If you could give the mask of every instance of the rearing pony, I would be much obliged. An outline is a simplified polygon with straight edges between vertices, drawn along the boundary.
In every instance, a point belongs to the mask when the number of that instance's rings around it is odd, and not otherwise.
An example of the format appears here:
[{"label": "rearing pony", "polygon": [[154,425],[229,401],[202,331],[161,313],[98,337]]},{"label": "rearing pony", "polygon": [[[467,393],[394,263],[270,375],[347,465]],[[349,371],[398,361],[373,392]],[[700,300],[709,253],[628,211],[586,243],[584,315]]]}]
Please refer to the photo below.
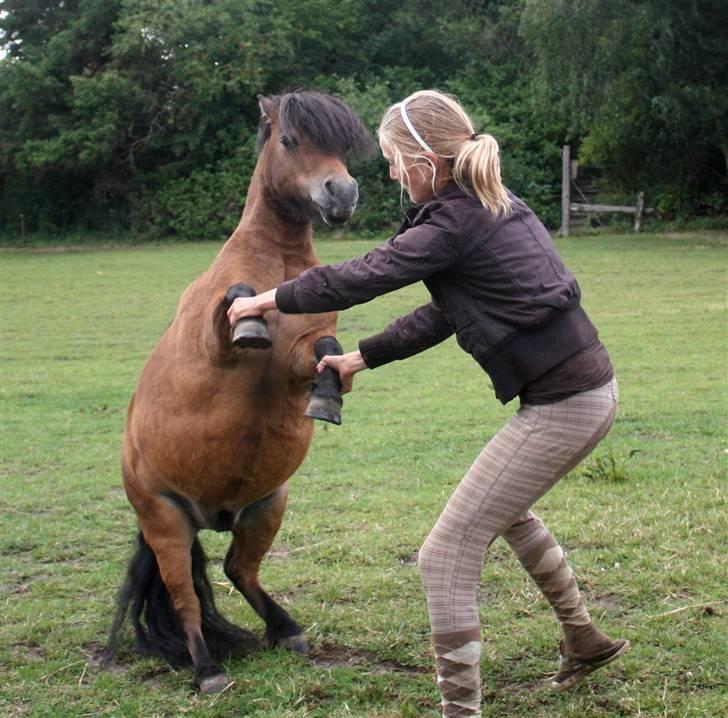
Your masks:
[{"label": "rearing pony", "polygon": [[251,634],[227,622],[217,611],[205,572],[206,560],[196,534],[201,529],[232,532],[232,541],[223,565],[226,574],[265,622],[267,643],[306,652],[309,648],[301,627],[260,587],[258,569],[280,526],[287,501],[287,481],[303,461],[312,439],[314,417],[340,424],[341,396],[337,373],[329,369],[316,379],[314,365],[323,354],[342,353],[335,334],[336,314],[284,315],[271,311],[262,319],[241,320],[231,332],[226,312],[234,298],[271,289],[318,262],[312,243],[312,219],[319,213],[327,224],[338,225],[350,219],[358,199],[357,182],[348,174],[344,159],[349,150],[368,150],[372,140],[359,119],[338,99],[311,92],[297,92],[259,100],[262,113],[258,144],[259,155],[240,223],[210,266],[182,295],[176,316],[145,365],[128,411],[122,449],[122,469],[126,493],[137,514],[140,531],[137,548],[121,591],[109,647],[113,654],[125,616],[130,612],[140,650],[178,664],[193,661],[196,684],[207,694],[221,691],[228,679],[215,660],[257,643]]}]

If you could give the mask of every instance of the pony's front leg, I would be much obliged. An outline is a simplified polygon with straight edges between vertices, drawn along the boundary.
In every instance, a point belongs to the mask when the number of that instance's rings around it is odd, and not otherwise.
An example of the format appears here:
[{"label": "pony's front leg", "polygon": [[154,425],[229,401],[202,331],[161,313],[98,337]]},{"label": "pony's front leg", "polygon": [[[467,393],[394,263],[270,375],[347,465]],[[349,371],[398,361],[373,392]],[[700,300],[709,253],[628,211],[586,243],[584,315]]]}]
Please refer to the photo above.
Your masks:
[{"label": "pony's front leg", "polygon": [[[249,348],[266,349],[271,347],[272,341],[265,320],[261,317],[246,317],[237,321],[231,331],[231,342],[239,348]],[[243,283],[239,283],[230,287],[225,295],[224,310],[227,311],[234,300],[240,297],[251,297],[256,296],[256,291],[248,285]]]},{"label": "pony's front leg", "polygon": [[[309,402],[305,414],[308,417],[329,422],[337,425],[341,425],[341,408],[343,404],[341,389],[341,383],[337,370],[327,366],[315,379],[312,385]],[[326,336],[318,339],[313,346],[314,353],[317,363],[324,355],[341,355],[343,351],[341,346],[334,336]]]}]

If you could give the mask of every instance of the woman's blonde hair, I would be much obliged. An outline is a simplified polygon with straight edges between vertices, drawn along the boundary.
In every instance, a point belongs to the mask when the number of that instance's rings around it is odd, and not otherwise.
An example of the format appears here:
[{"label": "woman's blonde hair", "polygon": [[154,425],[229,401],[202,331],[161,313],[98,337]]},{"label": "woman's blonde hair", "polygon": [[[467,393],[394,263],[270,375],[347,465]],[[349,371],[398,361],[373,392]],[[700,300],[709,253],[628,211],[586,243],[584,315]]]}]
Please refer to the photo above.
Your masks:
[{"label": "woman's blonde hair", "polygon": [[451,96],[432,90],[424,90],[414,93],[401,102],[393,105],[385,112],[378,130],[378,136],[382,145],[390,152],[400,176],[408,176],[404,166],[404,158],[425,161],[433,168],[433,193],[435,166],[424,153],[429,151],[450,162],[454,179],[461,188],[476,195],[485,207],[495,215],[511,213],[511,204],[501,179],[498,142],[488,133],[475,134],[471,121],[457,100]]}]

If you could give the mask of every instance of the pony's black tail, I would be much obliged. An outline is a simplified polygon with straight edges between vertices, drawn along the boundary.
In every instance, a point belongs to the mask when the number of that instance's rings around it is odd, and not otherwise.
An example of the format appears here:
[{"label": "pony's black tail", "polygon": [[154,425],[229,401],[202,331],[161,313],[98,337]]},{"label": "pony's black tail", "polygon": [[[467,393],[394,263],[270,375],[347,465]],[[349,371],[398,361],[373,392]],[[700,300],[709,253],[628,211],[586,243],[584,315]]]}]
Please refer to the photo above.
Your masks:
[{"label": "pony's black tail", "polygon": [[[189,664],[191,660],[187,647],[183,630],[173,606],[171,598],[162,580],[154,553],[139,532],[137,549],[130,562],[126,579],[117,597],[117,612],[111,629],[106,657],[111,658],[117,652],[121,630],[129,613],[135,631],[137,647],[141,653],[159,657],[176,666]],[[201,606],[203,636],[211,655],[218,660],[246,653],[259,645],[253,634],[227,621],[217,610],[212,589],[206,574],[207,559],[199,541],[196,537],[191,548],[193,584]]]}]

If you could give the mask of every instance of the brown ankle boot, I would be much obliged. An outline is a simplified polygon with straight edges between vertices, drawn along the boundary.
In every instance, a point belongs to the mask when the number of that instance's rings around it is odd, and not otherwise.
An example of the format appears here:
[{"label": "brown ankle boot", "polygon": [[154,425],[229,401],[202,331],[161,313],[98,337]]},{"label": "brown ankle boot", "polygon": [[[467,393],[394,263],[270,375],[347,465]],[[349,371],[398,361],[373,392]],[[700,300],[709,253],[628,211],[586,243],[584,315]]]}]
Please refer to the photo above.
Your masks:
[{"label": "brown ankle boot", "polygon": [[567,655],[591,656],[607,650],[613,646],[615,642],[593,626],[592,622],[587,625],[575,625],[563,624],[562,627],[564,635],[564,648]]},{"label": "brown ankle boot", "polygon": [[551,680],[551,686],[553,690],[560,692],[574,686],[585,677],[597,669],[610,663],[628,650],[630,646],[629,640],[620,639],[612,642],[609,647],[599,652],[588,655],[573,654],[567,650],[563,640],[560,644],[560,659],[559,670]]}]

